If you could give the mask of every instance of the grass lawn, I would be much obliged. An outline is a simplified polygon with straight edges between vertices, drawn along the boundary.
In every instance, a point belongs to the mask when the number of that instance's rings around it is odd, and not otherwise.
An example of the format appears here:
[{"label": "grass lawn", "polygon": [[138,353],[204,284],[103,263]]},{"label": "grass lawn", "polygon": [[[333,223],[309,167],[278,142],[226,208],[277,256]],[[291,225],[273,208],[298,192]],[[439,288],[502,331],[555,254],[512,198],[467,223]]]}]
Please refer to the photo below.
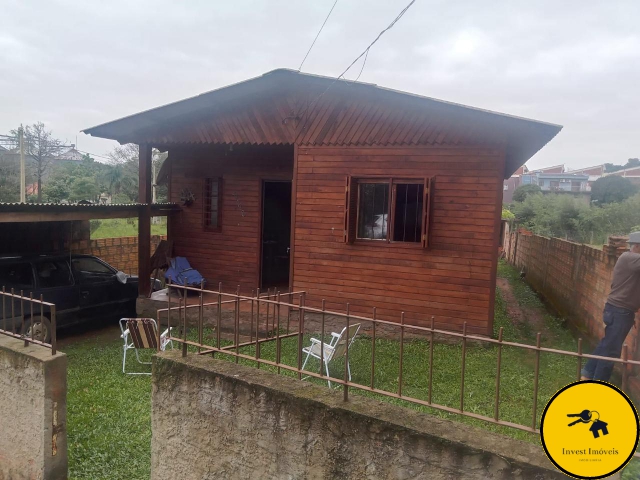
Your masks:
[{"label": "grass lawn", "polygon": [[[135,219],[114,219],[92,220],[92,228],[91,239],[108,238],[134,236],[138,236],[138,221]],[[166,235],[167,231],[166,221],[166,217],[160,217],[160,223],[151,225],[151,235]],[[95,225],[99,225],[94,231],[93,229]]]},{"label": "grass lawn", "polygon": [[[69,356],[68,426],[70,479],[140,479],[149,477],[150,461],[150,376],[125,376],[120,372],[121,356],[121,341],[115,334],[113,339],[97,341],[81,341],[63,349]],[[533,419],[533,384],[535,356],[531,353],[504,347],[502,361],[500,419],[530,426]],[[497,349],[468,345],[465,379],[465,409],[486,416],[493,416]],[[459,408],[461,368],[461,346],[437,344],[434,348],[433,402]],[[423,399],[427,399],[429,342],[424,339],[405,343],[403,362],[403,394]],[[541,357],[537,415],[538,421],[546,403],[556,391],[576,378],[576,360],[544,353]],[[398,386],[398,341],[376,339],[376,387],[396,393]],[[538,444],[539,436],[507,428],[386,397],[376,396],[381,399]],[[507,314],[507,307],[499,294],[496,300],[495,328],[504,327],[504,339],[526,343],[535,343],[535,331],[527,325],[513,323]],[[576,341],[558,318],[543,312],[543,345],[563,349],[576,350]],[[371,338],[359,336],[350,352],[353,381],[368,385],[370,378]],[[520,279],[517,271],[501,262],[498,275],[508,280],[521,307],[543,309],[540,300]],[[296,366],[297,338],[282,341],[282,362]],[[275,341],[261,346],[262,358],[275,359]],[[632,464],[622,477],[626,479],[639,478],[640,468]],[[336,363],[331,373],[341,378],[344,364]],[[377,396],[367,392],[350,389],[351,394]],[[213,344],[211,332],[205,332],[205,340]],[[253,353],[252,347],[245,347],[242,353]],[[308,368],[318,368],[317,364],[310,364]],[[245,365],[255,362],[241,360]],[[282,371],[288,376],[296,374]]]}]

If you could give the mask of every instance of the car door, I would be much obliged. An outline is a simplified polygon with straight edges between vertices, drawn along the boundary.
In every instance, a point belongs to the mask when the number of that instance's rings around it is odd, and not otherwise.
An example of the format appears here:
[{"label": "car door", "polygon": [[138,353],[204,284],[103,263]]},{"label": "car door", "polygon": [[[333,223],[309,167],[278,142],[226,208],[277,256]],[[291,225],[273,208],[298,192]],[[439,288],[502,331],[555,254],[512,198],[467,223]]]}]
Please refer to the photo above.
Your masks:
[{"label": "car door", "polygon": [[34,296],[43,296],[44,301],[56,304],[56,314],[57,325],[61,326],[75,323],[79,321],[78,314],[78,289],[71,271],[68,259],[60,258],[43,258],[33,262],[36,282],[36,289]]},{"label": "car door", "polygon": [[79,283],[79,303],[83,317],[97,318],[111,316],[116,316],[120,313],[121,307],[120,288],[122,284],[118,281],[115,269],[93,257],[77,257],[72,259],[73,268]]}]

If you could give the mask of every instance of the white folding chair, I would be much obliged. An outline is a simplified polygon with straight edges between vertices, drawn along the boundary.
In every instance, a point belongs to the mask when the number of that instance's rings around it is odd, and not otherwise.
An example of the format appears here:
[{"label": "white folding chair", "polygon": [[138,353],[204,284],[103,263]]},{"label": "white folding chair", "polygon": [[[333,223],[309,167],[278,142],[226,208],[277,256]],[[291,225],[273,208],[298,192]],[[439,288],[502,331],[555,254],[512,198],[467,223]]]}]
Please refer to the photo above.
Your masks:
[{"label": "white folding chair", "polygon": [[[351,348],[360,327],[360,323],[349,326],[348,335],[346,326],[340,333],[332,332],[331,334],[332,338],[328,344],[321,341],[315,338],[311,338],[311,345],[302,349],[302,352],[307,354],[302,369],[304,369],[310,357],[312,357],[323,361],[329,387],[331,386],[329,371],[329,363],[338,358],[345,356],[347,345]],[[347,362],[348,377],[351,381],[351,375],[349,362]]]},{"label": "white folding chair", "polygon": [[[151,318],[122,318],[119,322],[122,333],[121,336],[124,342],[123,349],[123,358],[122,369],[123,373],[134,375],[150,375],[150,372],[125,372],[127,351],[131,349],[135,349],[136,359],[140,364],[149,365],[152,363],[140,361],[139,350],[150,349],[157,350],[157,325],[155,320]],[[173,344],[170,338],[170,331],[174,327],[167,329],[160,335],[160,350],[164,351],[168,344],[173,349]]]}]

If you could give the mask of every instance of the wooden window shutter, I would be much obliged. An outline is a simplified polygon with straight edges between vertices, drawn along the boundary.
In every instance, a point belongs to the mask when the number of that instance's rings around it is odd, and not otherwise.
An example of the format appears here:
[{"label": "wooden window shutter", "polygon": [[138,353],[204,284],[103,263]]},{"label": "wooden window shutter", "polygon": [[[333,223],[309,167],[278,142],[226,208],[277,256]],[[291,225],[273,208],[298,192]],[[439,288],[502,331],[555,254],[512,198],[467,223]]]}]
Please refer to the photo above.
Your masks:
[{"label": "wooden window shutter", "polygon": [[422,237],[422,248],[429,248],[430,232],[430,224],[432,217],[432,212],[434,180],[433,176],[425,179],[423,193],[423,206]]},{"label": "wooden window shutter", "polygon": [[344,229],[344,242],[350,244],[354,243],[356,237],[357,221],[358,188],[357,181],[350,176],[346,176],[345,197]]}]

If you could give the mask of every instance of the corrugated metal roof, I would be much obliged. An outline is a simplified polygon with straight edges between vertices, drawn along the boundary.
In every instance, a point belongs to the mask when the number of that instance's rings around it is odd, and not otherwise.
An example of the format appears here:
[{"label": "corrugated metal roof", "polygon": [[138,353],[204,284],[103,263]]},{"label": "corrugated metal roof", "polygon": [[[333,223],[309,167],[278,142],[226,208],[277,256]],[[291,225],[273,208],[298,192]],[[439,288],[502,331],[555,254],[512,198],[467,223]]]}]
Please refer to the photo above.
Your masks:
[{"label": "corrugated metal roof", "polygon": [[[42,221],[62,221],[84,219],[135,217],[146,204],[122,204],[110,205],[88,204],[65,204],[43,203],[0,203],[0,223],[11,222]],[[161,203],[159,204],[151,204],[152,215],[163,216],[180,210],[179,205],[172,203]]]},{"label": "corrugated metal roof", "polygon": [[89,134],[122,142],[147,143],[160,147],[195,144],[276,144],[366,146],[456,145],[507,145],[507,177],[541,148],[561,130],[561,126],[512,116],[380,87],[370,84],[341,80],[280,69],[243,82],[85,130]]}]

